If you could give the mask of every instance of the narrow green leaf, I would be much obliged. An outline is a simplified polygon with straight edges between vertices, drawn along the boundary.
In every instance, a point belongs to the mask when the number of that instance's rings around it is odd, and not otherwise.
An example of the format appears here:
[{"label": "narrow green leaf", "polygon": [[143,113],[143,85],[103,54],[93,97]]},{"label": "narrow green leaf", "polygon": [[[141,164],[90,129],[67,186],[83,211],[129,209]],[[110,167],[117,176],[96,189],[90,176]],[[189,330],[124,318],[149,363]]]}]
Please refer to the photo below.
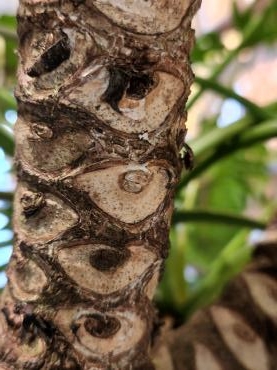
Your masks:
[{"label": "narrow green leaf", "polygon": [[1,200],[12,201],[13,199],[13,193],[11,192],[6,192],[0,191],[0,198]]},{"label": "narrow green leaf", "polygon": [[16,110],[17,108],[16,101],[14,97],[10,92],[10,91],[4,88],[0,88],[0,109],[4,111],[5,110],[12,109]]},{"label": "narrow green leaf", "polygon": [[[182,178],[178,188],[179,189],[183,188],[186,184],[220,161],[238,151],[252,146],[262,142],[271,138],[277,137],[276,120],[270,120],[268,121],[260,122],[256,127],[252,127],[247,130],[244,129],[248,126],[248,121],[241,121],[233,127],[229,126],[223,129],[217,129],[208,134],[211,140],[216,146],[212,152],[206,154],[204,160],[198,159],[197,154],[195,157],[196,167]],[[196,152],[201,153],[203,156],[204,151],[212,147],[209,142],[202,138],[202,141],[196,145]],[[241,138],[239,135],[240,131],[242,134]],[[193,151],[195,147],[191,144]],[[245,130],[243,134],[241,130]]]},{"label": "narrow green leaf", "polygon": [[208,210],[180,210],[175,212],[173,215],[173,223],[184,223],[193,222],[200,223],[198,222],[212,223],[216,223],[216,224],[220,223],[228,225],[237,225],[237,226],[261,229],[266,229],[266,223],[262,221],[256,220],[243,216],[229,213],[225,212],[220,212]]},{"label": "narrow green leaf", "polygon": [[256,119],[261,120],[271,118],[271,113],[269,112],[265,109],[259,106],[238,94],[234,91],[233,90],[222,85],[211,79],[204,79],[199,77],[195,77],[195,82],[199,84],[202,88],[209,89],[210,89],[216,92],[225,97],[228,97],[233,99],[237,101],[245,107],[251,115],[253,115]]},{"label": "narrow green leaf", "polygon": [[17,35],[15,31],[5,26],[2,26],[0,22],[0,35],[4,37],[5,39],[10,40],[17,41]]},{"label": "narrow green leaf", "polygon": [[195,290],[190,295],[183,309],[184,315],[186,318],[188,317],[199,308],[209,305],[217,298],[228,281],[242,270],[243,267],[250,261],[252,250],[247,243],[247,237],[250,231],[242,230],[228,243],[211,266],[208,273],[200,282]]},{"label": "narrow green leaf", "polygon": [[2,147],[4,149],[5,153],[11,156],[15,155],[14,154],[14,140],[12,134],[8,132],[4,125],[0,125],[0,147]]}]

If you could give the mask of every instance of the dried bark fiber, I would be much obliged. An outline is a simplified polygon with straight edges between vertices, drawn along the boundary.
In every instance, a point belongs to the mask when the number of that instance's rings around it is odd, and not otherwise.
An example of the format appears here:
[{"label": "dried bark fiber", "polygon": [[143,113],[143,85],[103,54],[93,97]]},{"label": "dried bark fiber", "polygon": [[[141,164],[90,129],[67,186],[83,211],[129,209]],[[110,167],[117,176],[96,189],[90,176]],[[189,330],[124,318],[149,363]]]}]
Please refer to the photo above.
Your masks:
[{"label": "dried bark fiber", "polygon": [[16,91],[19,115],[15,130],[18,183],[15,199],[14,227],[15,231],[15,245],[8,271],[9,281],[1,300],[0,358],[2,362],[0,369],[90,369],[153,369],[148,353],[155,314],[151,301],[167,254],[169,225],[172,212],[174,190],[179,179],[182,165],[179,155],[186,134],[184,106],[193,79],[188,58],[192,46],[194,35],[190,27],[191,19],[199,6],[200,0],[145,1],[109,0],[21,0],[18,12],[19,55],[18,84]]}]

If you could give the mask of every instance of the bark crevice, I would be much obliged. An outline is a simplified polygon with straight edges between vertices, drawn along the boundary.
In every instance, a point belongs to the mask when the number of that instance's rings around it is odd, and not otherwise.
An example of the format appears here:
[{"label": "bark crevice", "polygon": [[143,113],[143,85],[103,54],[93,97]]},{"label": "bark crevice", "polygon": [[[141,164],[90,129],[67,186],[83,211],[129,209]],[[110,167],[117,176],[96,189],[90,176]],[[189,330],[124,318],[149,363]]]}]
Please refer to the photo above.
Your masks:
[{"label": "bark crevice", "polygon": [[[15,240],[13,254],[8,271],[9,282],[1,301],[4,312],[2,332],[5,340],[0,339],[1,363],[16,370],[40,368],[44,370],[63,369],[105,370],[153,369],[149,351],[156,315],[152,300],[168,251],[168,234],[173,207],[173,196],[183,166],[179,153],[186,134],[184,108],[192,80],[192,74],[188,57],[194,38],[190,23],[200,1],[146,2],[107,1],[35,0],[21,0],[18,12],[19,55],[18,84],[16,90],[19,112],[19,117],[15,127],[18,186],[16,191],[14,220]],[[22,333],[27,342],[16,342]],[[18,304],[24,308],[17,311]]]}]

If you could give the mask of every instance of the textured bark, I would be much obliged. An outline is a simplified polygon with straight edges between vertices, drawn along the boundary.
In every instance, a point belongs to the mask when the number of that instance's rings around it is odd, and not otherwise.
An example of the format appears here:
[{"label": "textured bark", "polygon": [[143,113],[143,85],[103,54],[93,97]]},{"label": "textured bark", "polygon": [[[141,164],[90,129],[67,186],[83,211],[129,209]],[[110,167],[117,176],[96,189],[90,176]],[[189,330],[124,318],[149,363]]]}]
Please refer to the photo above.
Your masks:
[{"label": "textured bark", "polygon": [[1,310],[0,369],[144,369],[153,369],[148,352],[155,320],[155,311],[151,302],[168,250],[168,232],[173,206],[174,190],[179,179],[182,165],[179,152],[183,145],[186,132],[184,106],[189,92],[192,76],[188,58],[192,46],[194,34],[190,27],[192,17],[199,6],[200,0],[145,1],[111,0],[21,0],[18,13],[19,55],[18,85],[16,91],[19,115],[15,130],[18,183],[15,199],[14,227],[15,231],[15,245],[8,271],[8,284],[2,297]]},{"label": "textured bark", "polygon": [[277,366],[277,222],[268,230],[265,240],[256,247],[252,263],[236,278],[227,286],[218,302],[195,314],[189,322],[175,331],[167,333],[164,342],[160,342],[155,354],[157,370],[276,370]]}]

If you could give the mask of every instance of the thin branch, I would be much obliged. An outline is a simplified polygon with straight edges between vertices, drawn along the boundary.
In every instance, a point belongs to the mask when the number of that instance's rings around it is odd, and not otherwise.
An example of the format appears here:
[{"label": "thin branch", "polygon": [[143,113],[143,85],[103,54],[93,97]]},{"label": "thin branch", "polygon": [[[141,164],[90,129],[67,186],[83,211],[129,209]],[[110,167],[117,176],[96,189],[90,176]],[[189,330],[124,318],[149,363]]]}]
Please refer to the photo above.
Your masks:
[{"label": "thin branch", "polygon": [[[220,65],[215,68],[209,79],[215,80],[223,71],[235,58],[239,53],[241,49],[239,47],[236,49],[234,49],[228,53],[224,60]],[[199,91],[190,99],[189,99],[188,103],[186,107],[187,110],[191,109],[192,107],[197,101],[205,90],[202,86]]]},{"label": "thin branch", "polygon": [[239,136],[242,132],[246,131],[248,127],[254,125],[256,121],[251,120],[249,116],[246,116],[241,119],[225,127],[221,128],[217,127],[207,132],[200,135],[196,138],[190,141],[189,140],[189,144],[193,150],[194,156],[199,158],[202,156],[206,157],[208,153],[220,146],[224,143],[226,143],[233,138]]},{"label": "thin branch", "polygon": [[[261,26],[265,19],[261,16],[256,17],[252,17],[250,22],[246,26],[243,35],[244,37],[240,45],[235,49],[228,51],[223,61],[220,65],[216,66],[211,74],[208,78],[211,80],[215,80],[219,77],[226,67],[230,65],[230,64],[237,56],[244,47],[247,46],[248,41],[250,40],[255,33]],[[202,86],[199,91],[190,99],[187,105],[187,109],[191,109],[192,107],[201,96],[205,90]]]},{"label": "thin branch", "polygon": [[[193,170],[185,175],[181,180],[179,184],[178,189],[180,189],[185,186],[193,179],[197,177],[213,165],[217,163],[223,159],[229,156],[235,152],[245,148],[253,146],[270,138],[277,137],[277,120],[272,120],[268,121],[260,122],[258,126],[249,130],[245,131],[240,138],[237,131],[234,135],[229,137],[227,142],[225,136],[220,143],[219,141],[217,146],[211,154],[207,154],[204,160],[199,163]],[[197,162],[197,156],[196,158],[196,164]]]},{"label": "thin branch", "polygon": [[200,78],[201,77],[196,77],[195,82],[205,89],[210,89],[216,92],[225,97],[231,98],[237,101],[247,109],[249,113],[260,120],[262,120],[272,118],[271,112],[269,112],[265,109],[259,106],[238,94],[234,91],[220,84],[213,80]]},{"label": "thin branch", "polygon": [[17,36],[16,32],[12,30],[9,28],[2,26],[0,26],[0,35],[4,37],[5,38],[13,40],[13,41],[17,41]]},{"label": "thin branch", "polygon": [[183,308],[183,313],[186,318],[198,309],[211,303],[220,293],[228,281],[233,277],[251,260],[252,250],[246,241],[249,233],[247,229],[243,229],[238,233],[237,233],[231,241],[225,246],[211,265],[209,270],[205,277],[201,280],[194,291],[193,290]]},{"label": "thin branch", "polygon": [[0,191],[0,199],[3,200],[9,201],[13,201],[13,196],[15,195],[11,192],[4,192]]},{"label": "thin branch", "polygon": [[194,211],[190,210],[183,210],[181,211],[176,211],[173,216],[173,223],[178,223],[199,222],[214,223],[218,224],[219,223],[226,224],[231,226],[235,225],[243,227],[261,229],[266,229],[266,223],[262,221],[249,218],[245,216],[237,215],[224,212],[219,212],[203,210],[198,210]]}]

